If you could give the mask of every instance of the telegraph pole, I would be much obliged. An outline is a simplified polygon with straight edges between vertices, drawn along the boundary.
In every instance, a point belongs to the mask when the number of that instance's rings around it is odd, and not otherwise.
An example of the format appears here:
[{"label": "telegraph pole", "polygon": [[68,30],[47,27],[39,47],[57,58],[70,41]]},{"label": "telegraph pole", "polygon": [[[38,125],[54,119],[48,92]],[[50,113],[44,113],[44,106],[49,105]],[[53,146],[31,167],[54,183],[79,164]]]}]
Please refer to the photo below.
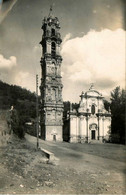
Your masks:
[{"label": "telegraph pole", "polygon": [[38,112],[38,75],[36,75],[36,125],[37,139],[37,148],[39,148],[39,125]]}]

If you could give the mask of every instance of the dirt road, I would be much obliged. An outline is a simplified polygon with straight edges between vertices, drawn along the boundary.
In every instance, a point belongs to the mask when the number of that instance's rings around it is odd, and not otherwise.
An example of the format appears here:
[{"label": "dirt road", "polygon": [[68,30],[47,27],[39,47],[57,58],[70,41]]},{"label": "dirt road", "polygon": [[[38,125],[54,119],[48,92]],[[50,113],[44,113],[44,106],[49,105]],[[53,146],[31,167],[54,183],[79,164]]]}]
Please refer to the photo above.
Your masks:
[{"label": "dirt road", "polygon": [[37,193],[45,194],[49,193],[54,194],[58,193],[71,194],[124,194],[126,191],[124,183],[125,182],[126,172],[125,160],[126,152],[126,147],[112,144],[71,144],[63,142],[63,143],[39,141],[41,147],[50,151],[54,152],[55,156],[60,159],[53,164],[48,164],[48,161],[42,155],[41,151],[36,151],[36,138],[26,135],[26,140],[21,141],[14,139],[12,143],[1,149],[0,166],[0,176],[1,174],[0,183],[0,193],[22,193],[39,194]]},{"label": "dirt road", "polygon": [[[93,167],[97,169],[104,169],[110,171],[120,172],[122,173],[126,171],[126,147],[121,145],[109,144],[72,144],[65,142],[51,142],[40,140],[39,141],[39,146],[50,151],[54,153],[56,157],[60,159],[60,165],[66,167],[75,167],[73,168],[77,170],[75,171],[81,171],[88,166]],[[26,135],[26,139],[30,142],[36,145],[36,138],[28,135],[27,133]]]},{"label": "dirt road", "polygon": [[[59,167],[62,169],[73,169],[73,172],[77,172],[80,177],[82,180],[87,177],[89,184],[94,183],[95,183],[94,187],[96,188],[100,186],[102,186],[103,190],[103,192],[109,191],[109,193],[122,193],[124,189],[124,184],[126,176],[126,147],[124,146],[113,144],[72,144],[65,142],[60,143],[56,142],[49,142],[41,140],[39,142],[40,146],[54,153],[56,157],[60,159],[59,163]],[[26,138],[33,143],[36,144],[36,138],[27,135]],[[103,189],[107,186],[110,188]]]}]

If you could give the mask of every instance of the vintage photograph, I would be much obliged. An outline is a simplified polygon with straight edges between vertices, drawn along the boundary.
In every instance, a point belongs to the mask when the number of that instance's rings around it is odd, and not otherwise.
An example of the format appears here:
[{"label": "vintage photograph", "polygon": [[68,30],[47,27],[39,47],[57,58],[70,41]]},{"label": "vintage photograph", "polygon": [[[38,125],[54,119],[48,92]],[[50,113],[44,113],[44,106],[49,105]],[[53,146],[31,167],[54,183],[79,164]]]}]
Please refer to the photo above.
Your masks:
[{"label": "vintage photograph", "polygon": [[125,126],[126,90],[125,86],[126,20],[126,4],[125,0],[0,0],[0,194],[112,194],[126,194],[126,131]]}]

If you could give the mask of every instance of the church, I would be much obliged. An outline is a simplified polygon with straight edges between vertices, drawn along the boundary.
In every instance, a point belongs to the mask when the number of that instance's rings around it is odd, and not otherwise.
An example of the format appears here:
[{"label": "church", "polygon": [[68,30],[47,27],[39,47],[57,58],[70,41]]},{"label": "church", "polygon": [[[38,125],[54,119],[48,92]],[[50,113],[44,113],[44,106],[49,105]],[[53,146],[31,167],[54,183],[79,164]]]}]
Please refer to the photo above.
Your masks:
[{"label": "church", "polygon": [[80,95],[81,100],[80,98],[79,106],[78,110],[73,109],[75,110],[70,109],[70,113],[69,111],[68,114],[66,121],[64,121],[64,140],[66,141],[78,143],[100,142],[102,142],[105,140],[107,141],[109,139],[111,126],[111,112],[106,110],[105,109],[103,99],[105,98],[95,89],[93,84],[91,84],[91,86],[88,91],[84,92]]},{"label": "church", "polygon": [[52,9],[51,7],[48,17],[45,17],[42,24],[43,35],[42,36],[42,40],[40,43],[42,47],[42,55],[40,63],[41,65],[42,75],[40,88],[41,96],[41,110],[40,115],[41,137],[42,139],[50,141],[64,141],[84,143],[85,142],[90,142],[91,140],[101,142],[105,139],[108,139],[110,133],[111,119],[111,113],[105,110],[103,100],[103,96],[96,90],[95,90],[93,85],[91,85],[90,89],[84,93],[84,92],[80,95],[81,99],[79,105],[79,110],[74,110],[70,109],[68,116],[66,121],[63,121],[63,113],[64,109],[62,95],[62,90],[63,86],[62,84],[61,69],[62,57],[60,53],[60,49],[62,41],[60,31],[60,24],[58,18],[53,16]]}]

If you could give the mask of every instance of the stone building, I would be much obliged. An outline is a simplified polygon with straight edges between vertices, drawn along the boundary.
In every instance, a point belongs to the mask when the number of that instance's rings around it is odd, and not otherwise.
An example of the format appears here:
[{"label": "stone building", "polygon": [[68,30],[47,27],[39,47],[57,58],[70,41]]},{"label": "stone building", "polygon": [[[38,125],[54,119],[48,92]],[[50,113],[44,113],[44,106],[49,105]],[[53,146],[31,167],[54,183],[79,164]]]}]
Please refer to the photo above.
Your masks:
[{"label": "stone building", "polygon": [[62,135],[63,119],[62,121],[63,115],[63,107],[62,92],[62,88],[63,86],[61,80],[61,68],[62,58],[60,54],[60,46],[62,41],[61,36],[59,31],[60,29],[60,24],[58,18],[53,16],[52,12],[52,8],[50,8],[50,12],[47,18],[45,17],[43,21],[42,28],[43,31],[42,40],[40,43],[42,46],[42,57],[40,62],[41,64],[42,74],[40,90],[41,92],[41,99],[42,103],[41,108],[41,120],[40,118],[41,131],[42,139],[47,140],[55,140],[62,141]]},{"label": "stone building", "polygon": [[74,142],[80,142],[80,143],[93,141],[94,142],[101,142],[104,140],[109,140],[111,121],[111,113],[105,110],[104,106],[103,97],[97,90],[95,90],[93,85],[91,85],[90,89],[84,93],[83,91],[81,95],[80,94],[81,99],[79,105],[79,107],[77,111],[71,109],[69,113],[68,112],[68,117],[66,121],[65,120],[64,131],[64,139],[65,141]]}]

